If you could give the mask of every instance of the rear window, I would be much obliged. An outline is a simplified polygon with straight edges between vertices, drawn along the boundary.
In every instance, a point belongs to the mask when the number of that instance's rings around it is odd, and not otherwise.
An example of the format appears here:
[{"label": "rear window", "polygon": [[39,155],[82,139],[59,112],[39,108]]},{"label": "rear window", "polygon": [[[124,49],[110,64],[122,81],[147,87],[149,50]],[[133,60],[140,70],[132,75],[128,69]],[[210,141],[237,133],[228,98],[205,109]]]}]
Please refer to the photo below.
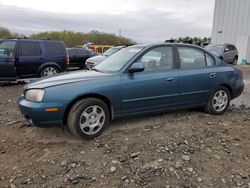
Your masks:
[{"label": "rear window", "polygon": [[41,56],[42,52],[41,51],[40,44],[37,42],[24,41],[20,41],[19,44],[19,55],[22,56]]},{"label": "rear window", "polygon": [[65,46],[63,42],[55,41],[45,41],[45,46],[47,50],[48,55],[51,56],[62,56],[66,55],[66,51]]}]

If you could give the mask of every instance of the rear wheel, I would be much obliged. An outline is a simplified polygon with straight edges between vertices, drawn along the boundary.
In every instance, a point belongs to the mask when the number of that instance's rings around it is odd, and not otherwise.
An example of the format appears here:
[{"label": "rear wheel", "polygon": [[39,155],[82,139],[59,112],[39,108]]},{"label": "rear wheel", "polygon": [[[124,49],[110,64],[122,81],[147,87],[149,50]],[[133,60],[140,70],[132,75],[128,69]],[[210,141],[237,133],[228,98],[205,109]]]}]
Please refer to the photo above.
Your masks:
[{"label": "rear wheel", "polygon": [[76,136],[79,137],[86,139],[92,139],[96,137],[102,133],[105,129],[109,123],[110,119],[110,115],[108,106],[101,100],[96,98],[86,98],[81,100],[74,104],[69,113],[67,123],[69,131]]},{"label": "rear wheel", "polygon": [[55,75],[59,73],[59,71],[56,67],[52,66],[46,66],[48,67],[44,67],[40,72],[40,76],[50,76]]},{"label": "rear wheel", "polygon": [[205,111],[211,114],[216,115],[220,115],[224,113],[227,109],[230,103],[231,97],[229,92],[227,88],[223,86],[219,86],[211,93],[209,99],[205,108]]},{"label": "rear wheel", "polygon": [[237,65],[237,57],[235,57],[233,61],[233,65]]}]

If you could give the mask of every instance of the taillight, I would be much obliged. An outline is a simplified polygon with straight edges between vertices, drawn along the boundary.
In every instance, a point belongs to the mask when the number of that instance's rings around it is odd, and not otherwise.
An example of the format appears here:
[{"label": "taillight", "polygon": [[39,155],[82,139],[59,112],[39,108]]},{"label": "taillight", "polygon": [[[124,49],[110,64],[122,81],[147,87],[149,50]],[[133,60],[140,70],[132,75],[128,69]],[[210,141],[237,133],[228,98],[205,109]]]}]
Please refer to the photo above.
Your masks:
[{"label": "taillight", "polygon": [[69,62],[69,57],[67,53],[66,58],[66,63],[68,66]]}]

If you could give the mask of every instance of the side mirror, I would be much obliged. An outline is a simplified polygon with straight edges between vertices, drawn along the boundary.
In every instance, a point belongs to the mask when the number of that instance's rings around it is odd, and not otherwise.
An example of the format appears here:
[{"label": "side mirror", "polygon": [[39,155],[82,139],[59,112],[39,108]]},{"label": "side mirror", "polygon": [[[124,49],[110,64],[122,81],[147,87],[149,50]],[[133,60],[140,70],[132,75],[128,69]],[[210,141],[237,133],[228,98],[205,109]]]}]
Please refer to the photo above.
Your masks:
[{"label": "side mirror", "polygon": [[140,72],[144,71],[145,68],[143,64],[141,63],[136,63],[132,64],[132,66],[127,70],[131,73],[138,72]]},{"label": "side mirror", "polygon": [[229,48],[225,48],[224,51],[225,52],[229,51]]}]

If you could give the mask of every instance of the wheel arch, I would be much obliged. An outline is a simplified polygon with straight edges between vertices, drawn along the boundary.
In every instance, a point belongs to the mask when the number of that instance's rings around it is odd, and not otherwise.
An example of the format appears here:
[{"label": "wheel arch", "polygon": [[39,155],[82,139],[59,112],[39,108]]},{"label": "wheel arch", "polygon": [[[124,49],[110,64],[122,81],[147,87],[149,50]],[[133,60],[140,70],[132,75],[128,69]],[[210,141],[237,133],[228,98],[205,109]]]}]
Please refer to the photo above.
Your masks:
[{"label": "wheel arch", "polygon": [[218,86],[223,86],[227,88],[230,94],[231,99],[233,96],[233,88],[228,84],[222,84]]},{"label": "wheel arch", "polygon": [[111,101],[106,97],[104,95],[93,93],[89,93],[91,94],[87,94],[81,95],[72,100],[67,106],[64,112],[63,119],[63,124],[66,125],[67,123],[68,113],[69,115],[70,110],[74,104],[80,100],[84,99],[85,98],[96,98],[101,100],[108,106],[110,114],[110,118],[113,119],[113,109]]},{"label": "wheel arch", "polygon": [[61,73],[62,69],[61,68],[57,63],[53,62],[45,62],[47,63],[43,63],[39,68],[37,74],[39,75],[42,69],[49,66],[55,66]]}]

